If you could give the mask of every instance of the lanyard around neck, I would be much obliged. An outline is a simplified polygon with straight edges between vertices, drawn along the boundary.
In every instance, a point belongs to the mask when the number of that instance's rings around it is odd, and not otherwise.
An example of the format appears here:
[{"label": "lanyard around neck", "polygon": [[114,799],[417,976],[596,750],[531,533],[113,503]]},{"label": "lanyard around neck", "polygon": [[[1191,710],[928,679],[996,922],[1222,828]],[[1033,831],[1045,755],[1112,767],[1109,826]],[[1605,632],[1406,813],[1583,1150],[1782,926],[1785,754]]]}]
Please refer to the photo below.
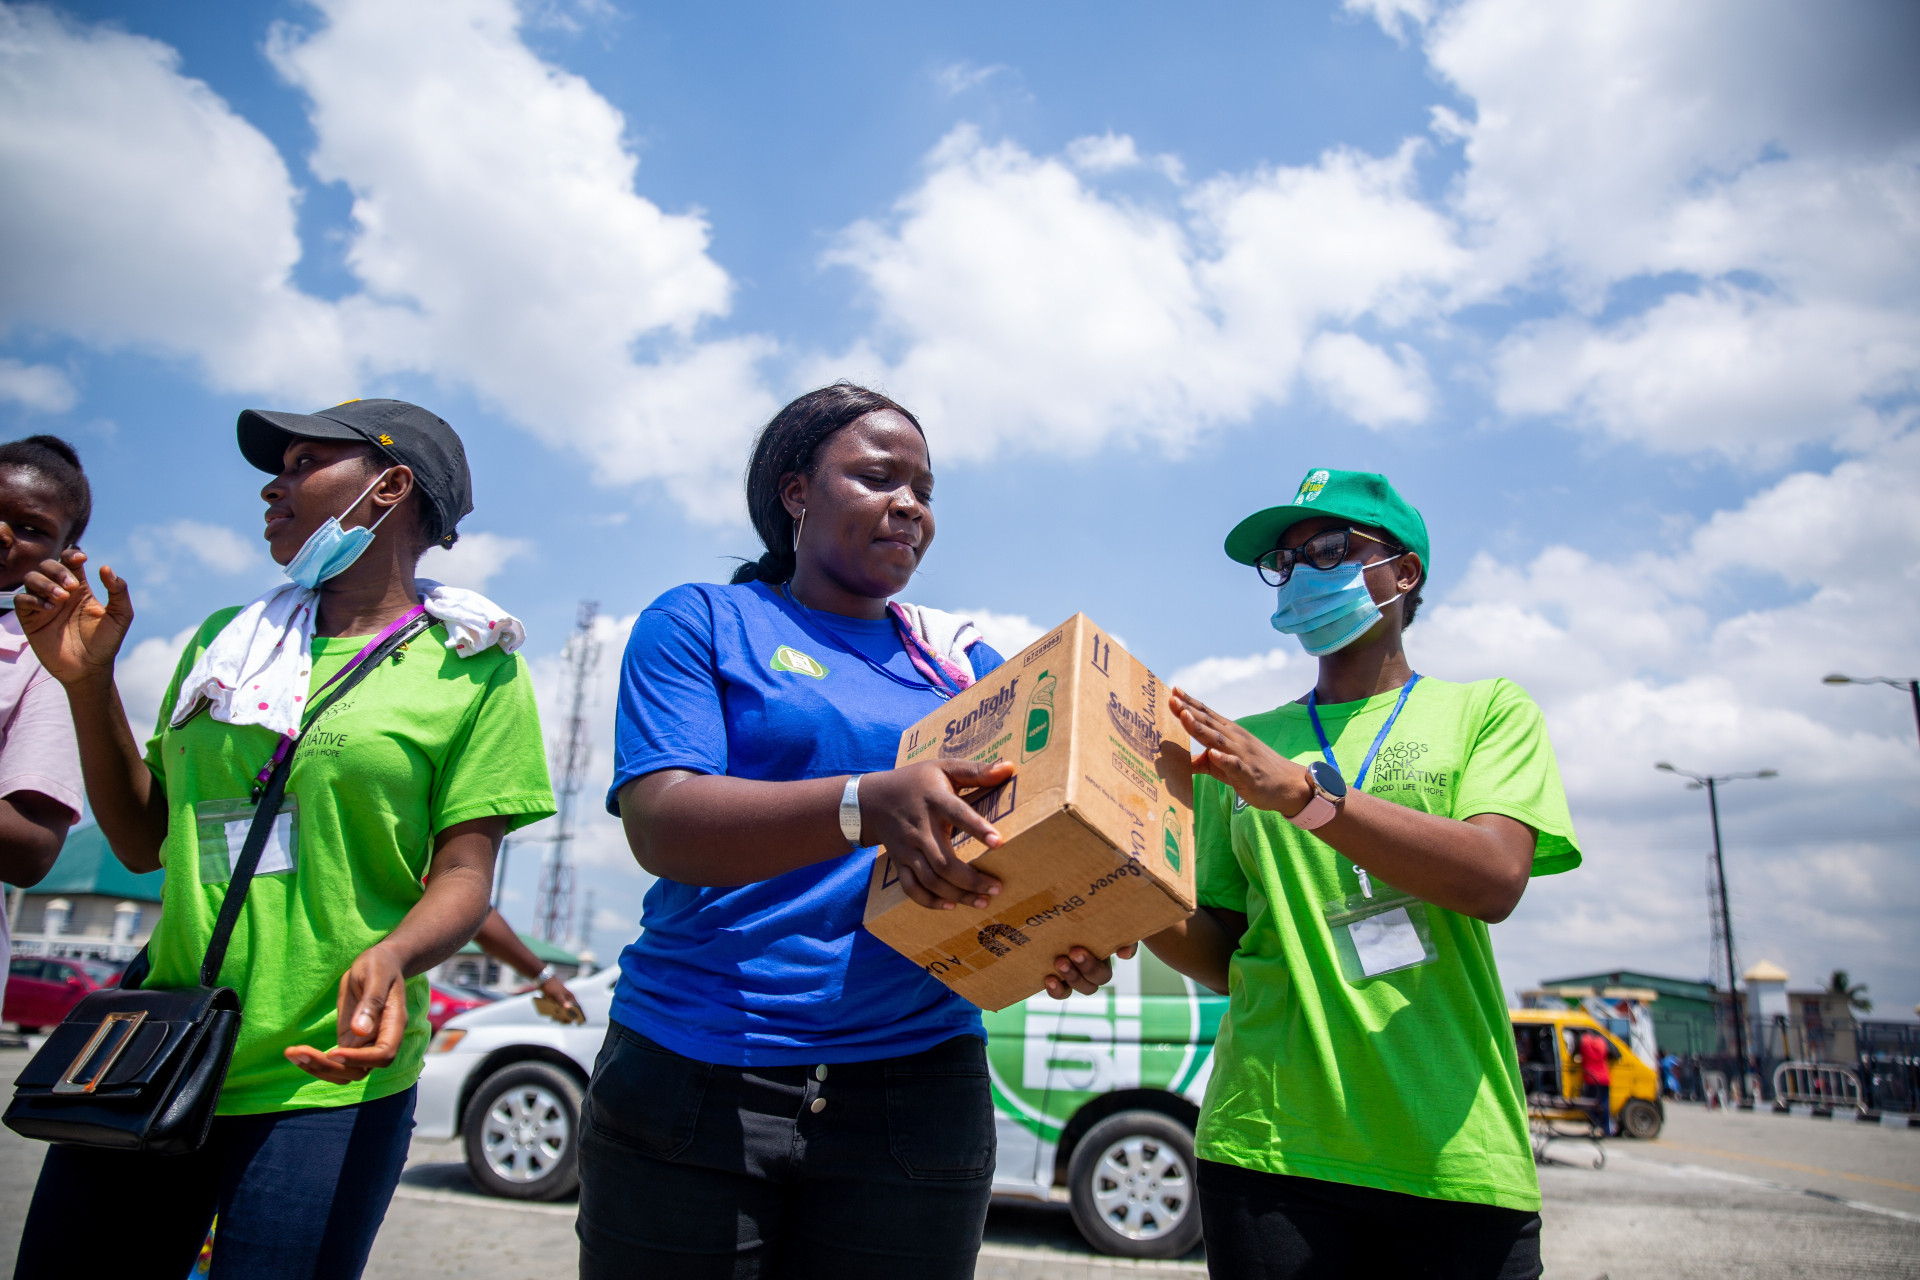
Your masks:
[{"label": "lanyard around neck", "polygon": [[[317,695],[353,671],[358,665],[400,631],[425,613],[424,605],[417,604],[390,624],[364,646],[351,660],[313,692]],[[255,778],[255,791],[263,788],[274,770],[296,743],[299,733],[283,735],[273,755]],[[298,732],[304,732],[304,724]]]},{"label": "lanyard around neck", "polygon": [[[1364,758],[1358,773],[1350,782],[1351,790],[1362,791],[1365,777],[1420,677],[1418,673],[1412,673],[1409,680],[1402,688],[1394,707],[1379,731]],[[1317,711],[1317,690],[1310,691],[1308,702],[1309,715],[1325,760],[1338,772],[1339,767]]]}]

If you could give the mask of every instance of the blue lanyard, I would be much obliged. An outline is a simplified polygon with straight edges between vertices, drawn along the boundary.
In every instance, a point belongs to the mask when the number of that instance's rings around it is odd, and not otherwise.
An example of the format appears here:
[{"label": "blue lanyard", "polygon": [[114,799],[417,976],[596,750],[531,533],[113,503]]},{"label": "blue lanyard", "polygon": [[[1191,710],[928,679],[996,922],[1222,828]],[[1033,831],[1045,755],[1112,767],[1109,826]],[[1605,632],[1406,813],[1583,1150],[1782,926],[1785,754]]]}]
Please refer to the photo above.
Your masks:
[{"label": "blue lanyard", "polygon": [[[1363,790],[1364,779],[1414,687],[1421,677],[1414,672],[1401,692],[1390,714],[1376,736],[1361,765],[1358,773],[1350,784],[1353,791]],[[1317,690],[1310,692],[1308,702],[1309,715],[1326,762],[1338,772],[1339,767],[1317,711]]]},{"label": "blue lanyard", "polygon": [[[1411,673],[1409,681],[1403,687],[1391,712],[1376,736],[1351,784],[1351,791],[1362,791],[1365,777],[1414,687],[1421,678],[1418,673]],[[1317,711],[1317,689],[1309,692],[1308,705],[1309,715],[1325,760],[1338,773],[1339,767]],[[1370,899],[1373,895],[1371,880],[1367,872],[1356,864],[1352,864],[1363,896]]]}]

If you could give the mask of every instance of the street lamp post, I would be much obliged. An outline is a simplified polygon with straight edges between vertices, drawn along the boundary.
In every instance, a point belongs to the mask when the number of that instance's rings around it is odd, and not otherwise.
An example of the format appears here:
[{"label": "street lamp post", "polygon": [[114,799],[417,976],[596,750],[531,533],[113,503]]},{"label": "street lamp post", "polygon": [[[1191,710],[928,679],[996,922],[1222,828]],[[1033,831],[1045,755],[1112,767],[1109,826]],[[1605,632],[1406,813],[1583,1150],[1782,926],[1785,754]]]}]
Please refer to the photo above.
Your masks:
[{"label": "street lamp post", "polygon": [[1917,727],[1920,727],[1920,679],[1910,678],[1896,678],[1879,676],[1871,677],[1853,677],[1838,673],[1834,673],[1823,677],[1823,683],[1830,685],[1867,684],[1882,684],[1897,688],[1902,688],[1908,691],[1913,703]]},{"label": "street lamp post", "polygon": [[1717,785],[1735,780],[1772,778],[1779,775],[1772,769],[1722,775],[1700,775],[1679,769],[1667,761],[1655,764],[1657,770],[1673,773],[1689,779],[1688,789],[1705,789],[1708,793],[1713,841],[1713,858],[1719,892],[1722,934],[1728,971],[1730,1004],[1732,1008],[1737,1057],[1742,1077],[1739,1084],[1743,1107],[1750,1106],[1744,1077],[1748,1069],[1748,1056],[1743,1012],[1739,1008],[1733,939],[1717,806]]}]

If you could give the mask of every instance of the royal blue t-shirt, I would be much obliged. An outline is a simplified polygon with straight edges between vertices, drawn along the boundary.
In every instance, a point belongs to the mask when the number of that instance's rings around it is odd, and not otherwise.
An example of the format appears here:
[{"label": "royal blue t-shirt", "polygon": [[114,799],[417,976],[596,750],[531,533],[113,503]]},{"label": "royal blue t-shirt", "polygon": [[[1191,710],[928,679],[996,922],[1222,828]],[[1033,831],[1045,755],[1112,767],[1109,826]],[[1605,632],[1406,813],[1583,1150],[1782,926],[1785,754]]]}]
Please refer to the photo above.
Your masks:
[{"label": "royal blue t-shirt", "polygon": [[[761,882],[730,888],[698,887],[660,879],[645,897],[641,935],[622,953],[613,1019],[687,1057],[734,1067],[863,1061],[917,1053],[959,1034],[983,1035],[979,1010],[861,927],[874,848],[868,847]],[[616,725],[616,768],[607,808],[618,815],[618,792],[636,777],[667,768],[761,780],[792,781],[892,769],[901,733],[947,700],[914,668],[891,619],[865,621],[803,609],[777,589],[758,583],[731,586],[688,584],[665,592],[637,620],[624,657]],[[985,675],[1004,660],[983,642],[967,650],[976,675]]]}]

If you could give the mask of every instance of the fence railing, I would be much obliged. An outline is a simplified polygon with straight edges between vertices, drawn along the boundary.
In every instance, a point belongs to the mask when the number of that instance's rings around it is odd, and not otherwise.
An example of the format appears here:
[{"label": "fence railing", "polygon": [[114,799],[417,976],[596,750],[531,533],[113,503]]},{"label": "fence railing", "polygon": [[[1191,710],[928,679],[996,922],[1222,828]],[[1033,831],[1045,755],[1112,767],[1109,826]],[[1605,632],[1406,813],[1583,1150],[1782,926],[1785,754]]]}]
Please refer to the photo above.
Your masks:
[{"label": "fence railing", "polygon": [[1817,1107],[1847,1107],[1857,1111],[1866,1109],[1858,1075],[1849,1067],[1828,1063],[1788,1060],[1776,1065],[1773,1075],[1775,1106],[1783,1108],[1793,1103],[1802,1103]]}]

